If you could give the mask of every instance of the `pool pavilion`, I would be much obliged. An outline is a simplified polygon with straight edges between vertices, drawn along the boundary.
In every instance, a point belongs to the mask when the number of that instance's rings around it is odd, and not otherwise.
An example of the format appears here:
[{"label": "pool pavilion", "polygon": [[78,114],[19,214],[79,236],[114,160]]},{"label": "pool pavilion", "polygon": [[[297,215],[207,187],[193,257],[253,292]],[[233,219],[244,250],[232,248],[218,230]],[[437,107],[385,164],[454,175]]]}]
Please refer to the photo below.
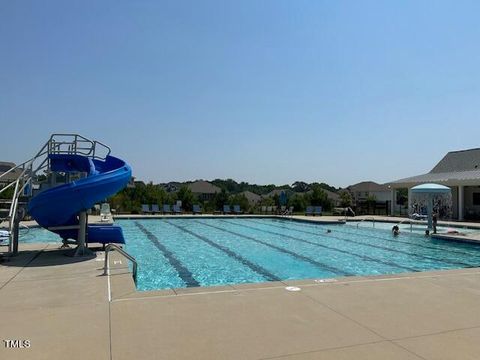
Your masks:
[{"label": "pool pavilion", "polygon": [[390,187],[392,196],[391,207],[392,214],[395,214],[397,199],[397,190],[404,188],[408,189],[408,203],[409,215],[412,211],[412,194],[411,190],[414,186],[427,183],[434,183],[444,185],[451,188],[452,200],[452,217],[460,221],[465,220],[480,220],[480,148],[466,150],[454,151],[447,153],[436,165],[431,171],[425,174],[410,177],[397,180],[386,184]]}]

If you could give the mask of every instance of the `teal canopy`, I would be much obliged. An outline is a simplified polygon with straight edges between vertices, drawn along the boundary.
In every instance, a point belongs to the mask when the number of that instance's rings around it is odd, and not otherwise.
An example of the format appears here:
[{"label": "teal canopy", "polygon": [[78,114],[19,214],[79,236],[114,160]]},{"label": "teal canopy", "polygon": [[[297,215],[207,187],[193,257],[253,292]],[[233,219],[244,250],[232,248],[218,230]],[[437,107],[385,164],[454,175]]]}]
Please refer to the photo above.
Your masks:
[{"label": "teal canopy", "polygon": [[452,190],[448,187],[443,185],[431,183],[427,183],[425,184],[418,185],[416,186],[411,188],[412,193],[432,193],[430,194],[447,193],[451,191]]}]

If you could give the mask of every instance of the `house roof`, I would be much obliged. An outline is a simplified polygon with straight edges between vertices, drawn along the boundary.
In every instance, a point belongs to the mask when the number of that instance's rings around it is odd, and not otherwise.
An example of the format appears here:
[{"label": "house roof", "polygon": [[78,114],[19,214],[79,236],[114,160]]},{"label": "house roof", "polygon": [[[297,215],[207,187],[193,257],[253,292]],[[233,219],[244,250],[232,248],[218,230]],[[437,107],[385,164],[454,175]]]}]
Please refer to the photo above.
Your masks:
[{"label": "house roof", "polygon": [[425,174],[405,178],[394,181],[390,183],[393,187],[412,186],[416,184],[432,182],[447,185],[461,185],[478,184],[480,181],[480,148],[448,152],[436,165],[431,171]]},{"label": "house roof", "polygon": [[340,196],[338,194],[328,190],[324,189],[324,190],[327,194],[327,197],[332,200],[340,200]]},{"label": "house roof", "polygon": [[244,191],[240,193],[240,195],[244,195],[247,199],[249,202],[254,203],[261,201],[262,197],[259,195],[249,191]]},{"label": "house roof", "polygon": [[365,181],[347,187],[348,190],[354,192],[380,192],[389,191],[389,188],[385,185],[379,184],[372,181]]},{"label": "house roof", "polygon": [[[332,200],[336,201],[340,200],[340,196],[336,193],[328,190],[326,189],[322,189],[327,195],[328,198]],[[312,190],[307,191],[302,193],[296,193],[301,195],[306,194],[310,194],[314,191]]]},{"label": "house roof", "polygon": [[458,151],[454,151],[447,153],[444,157],[429,173],[443,173],[454,172],[467,171],[480,170],[480,148],[476,148],[474,149],[464,150]]},{"label": "house roof", "polygon": [[[0,182],[4,183],[8,183],[17,180],[21,172],[21,170],[20,169],[16,169],[1,178],[0,177]],[[11,162],[6,162],[0,161],[0,176],[12,168],[16,166],[15,163]]]},{"label": "house roof", "polygon": [[187,185],[190,190],[194,193],[205,194],[211,194],[220,193],[221,189],[218,187],[206,181],[196,181]]}]

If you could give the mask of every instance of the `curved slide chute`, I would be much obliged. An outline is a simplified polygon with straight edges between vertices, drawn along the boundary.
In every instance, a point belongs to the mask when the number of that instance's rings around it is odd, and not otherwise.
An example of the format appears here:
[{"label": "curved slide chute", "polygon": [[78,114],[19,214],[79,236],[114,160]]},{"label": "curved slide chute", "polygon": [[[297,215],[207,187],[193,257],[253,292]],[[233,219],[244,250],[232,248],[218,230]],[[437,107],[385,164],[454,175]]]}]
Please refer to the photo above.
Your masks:
[{"label": "curved slide chute", "polygon": [[[28,207],[28,211],[32,218],[41,226],[61,236],[64,240],[71,239],[77,240],[79,223],[78,214],[90,209],[96,204],[115,194],[127,185],[131,177],[131,168],[127,163],[120,159],[109,155],[103,160],[75,154],[53,154],[48,155],[51,171],[67,173],[78,172],[86,172],[87,176],[75,181],[50,188],[41,192],[30,200]],[[121,227],[116,225],[91,224],[87,225],[87,242],[92,243],[125,243]]]}]

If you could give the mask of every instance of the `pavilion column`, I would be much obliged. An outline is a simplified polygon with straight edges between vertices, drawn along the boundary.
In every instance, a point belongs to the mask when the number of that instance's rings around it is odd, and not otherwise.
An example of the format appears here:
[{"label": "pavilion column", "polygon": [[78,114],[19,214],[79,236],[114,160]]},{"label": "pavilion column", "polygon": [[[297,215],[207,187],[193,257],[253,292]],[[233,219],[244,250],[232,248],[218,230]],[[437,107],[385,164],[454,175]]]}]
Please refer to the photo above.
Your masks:
[{"label": "pavilion column", "polygon": [[459,185],[458,188],[458,219],[459,221],[463,221],[464,219],[464,187],[463,185]]},{"label": "pavilion column", "polygon": [[408,207],[407,211],[408,215],[411,215],[412,213],[412,194],[411,187],[409,187],[408,190]]},{"label": "pavilion column", "polygon": [[395,209],[397,193],[396,189],[392,188],[391,191],[391,211],[390,215],[393,216],[395,216]]}]

